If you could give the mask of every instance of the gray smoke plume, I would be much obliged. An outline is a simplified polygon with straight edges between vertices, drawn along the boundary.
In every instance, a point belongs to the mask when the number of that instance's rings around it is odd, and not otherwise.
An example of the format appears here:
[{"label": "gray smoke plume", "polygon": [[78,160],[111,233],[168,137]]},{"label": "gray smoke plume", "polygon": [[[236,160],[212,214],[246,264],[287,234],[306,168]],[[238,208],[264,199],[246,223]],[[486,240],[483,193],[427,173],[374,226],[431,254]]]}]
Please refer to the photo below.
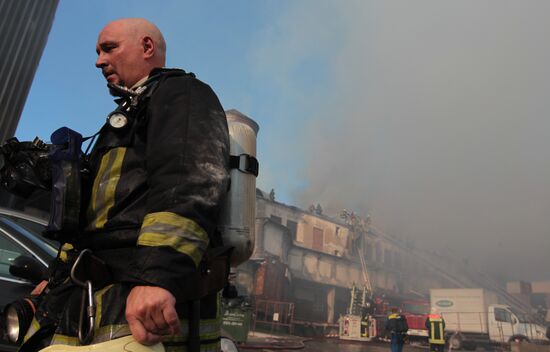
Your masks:
[{"label": "gray smoke plume", "polygon": [[[273,57],[263,65],[276,64],[281,72],[281,86],[292,100],[299,100],[303,108],[296,113],[308,119],[293,145],[307,160],[302,173],[308,184],[296,190],[296,203],[304,207],[320,203],[327,213],[335,214],[344,207],[363,214],[370,213],[376,227],[394,236],[412,239],[419,246],[429,249],[445,248],[485,270],[512,280],[550,280],[550,221],[550,117],[550,42],[549,1],[431,1],[304,1],[288,3],[275,33],[266,34],[268,42],[259,50],[263,57]],[[314,72],[319,82],[315,89],[303,91],[299,82],[292,86],[293,72],[307,68],[307,63],[328,64],[328,72]]]}]

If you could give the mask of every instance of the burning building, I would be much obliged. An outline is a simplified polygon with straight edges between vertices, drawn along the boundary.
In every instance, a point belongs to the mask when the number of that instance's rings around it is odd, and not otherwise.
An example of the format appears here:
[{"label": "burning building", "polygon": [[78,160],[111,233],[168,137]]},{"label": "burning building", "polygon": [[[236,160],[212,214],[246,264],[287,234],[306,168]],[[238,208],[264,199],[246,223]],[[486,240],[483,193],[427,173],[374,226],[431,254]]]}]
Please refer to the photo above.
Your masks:
[{"label": "burning building", "polygon": [[372,227],[369,222],[358,218],[352,213],[344,212],[338,220],[322,214],[318,207],[305,210],[275,201],[273,196],[258,189],[256,208],[256,243],[251,259],[237,268],[235,279],[239,292],[252,298],[256,319],[254,323],[292,330],[296,328],[311,328],[320,333],[325,333],[336,328],[339,316],[347,313],[350,303],[350,290],[354,285],[369,287],[375,294],[394,301],[426,298],[430,288],[460,286],[453,276],[435,268],[425,255],[408,244],[388,236]]}]

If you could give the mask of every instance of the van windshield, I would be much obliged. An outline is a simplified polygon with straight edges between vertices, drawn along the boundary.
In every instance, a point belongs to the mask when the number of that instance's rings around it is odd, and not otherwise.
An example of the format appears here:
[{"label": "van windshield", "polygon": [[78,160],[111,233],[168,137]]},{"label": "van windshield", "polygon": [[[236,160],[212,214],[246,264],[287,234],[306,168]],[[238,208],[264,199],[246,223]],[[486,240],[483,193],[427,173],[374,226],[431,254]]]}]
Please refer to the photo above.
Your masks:
[{"label": "van windshield", "polygon": [[424,315],[429,314],[430,308],[428,303],[420,303],[406,302],[408,303],[403,303],[402,307],[402,311],[405,313],[420,315]]}]

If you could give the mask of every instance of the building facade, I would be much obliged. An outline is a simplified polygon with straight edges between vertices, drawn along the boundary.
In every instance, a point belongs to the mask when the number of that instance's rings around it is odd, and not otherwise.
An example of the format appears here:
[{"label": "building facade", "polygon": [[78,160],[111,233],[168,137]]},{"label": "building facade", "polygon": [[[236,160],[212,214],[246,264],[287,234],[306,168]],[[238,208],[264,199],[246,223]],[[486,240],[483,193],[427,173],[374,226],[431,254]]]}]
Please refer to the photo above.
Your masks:
[{"label": "building facade", "polygon": [[328,217],[315,209],[305,210],[274,201],[273,197],[258,189],[256,201],[255,247],[251,259],[236,269],[235,282],[241,294],[250,296],[260,311],[255,312],[268,322],[274,316],[280,319],[276,306],[292,305],[292,324],[296,327],[310,326],[319,327],[323,330],[336,328],[340,315],[346,314],[350,301],[350,291],[353,286],[370,286],[375,294],[394,300],[404,299],[427,299],[430,288],[459,286],[441,270],[435,270],[432,263],[405,243],[387,236],[370,226],[363,226],[360,230],[350,221]]}]

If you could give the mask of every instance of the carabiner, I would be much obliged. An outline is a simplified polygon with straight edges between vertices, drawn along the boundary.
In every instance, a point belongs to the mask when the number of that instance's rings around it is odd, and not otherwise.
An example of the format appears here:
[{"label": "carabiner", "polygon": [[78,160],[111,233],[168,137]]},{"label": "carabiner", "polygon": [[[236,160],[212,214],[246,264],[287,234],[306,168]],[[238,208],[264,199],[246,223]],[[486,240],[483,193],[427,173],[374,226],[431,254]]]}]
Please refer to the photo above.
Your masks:
[{"label": "carabiner", "polygon": [[[78,337],[81,345],[88,345],[92,341],[94,334],[94,330],[96,311],[96,307],[93,292],[92,282],[90,280],[80,281],[76,276],[76,269],[80,263],[84,254],[91,254],[91,250],[85,249],[80,253],[71,269],[70,276],[73,283],[83,288],[79,321]],[[84,316],[85,314],[89,325],[86,335],[84,336]]]}]

